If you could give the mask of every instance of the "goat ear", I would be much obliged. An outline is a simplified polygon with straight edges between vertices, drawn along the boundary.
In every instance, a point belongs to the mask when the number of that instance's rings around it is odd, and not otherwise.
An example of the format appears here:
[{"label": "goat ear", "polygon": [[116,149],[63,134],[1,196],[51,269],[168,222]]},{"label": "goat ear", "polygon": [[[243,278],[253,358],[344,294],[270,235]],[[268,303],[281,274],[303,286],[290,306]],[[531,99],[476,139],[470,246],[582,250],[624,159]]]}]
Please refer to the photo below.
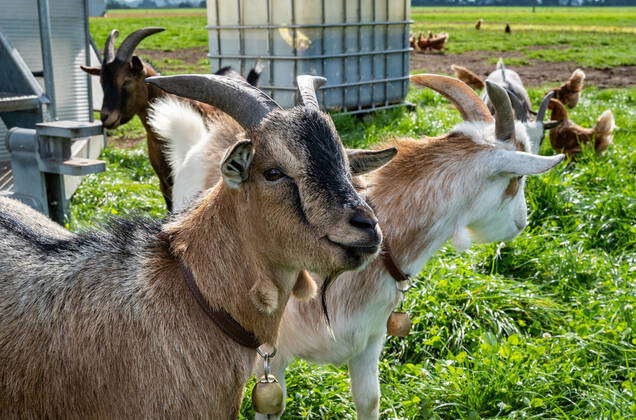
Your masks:
[{"label": "goat ear", "polygon": [[133,73],[140,74],[144,74],[144,66],[142,60],[137,56],[133,56],[131,59],[130,66]]},{"label": "goat ear", "polygon": [[101,68],[99,67],[89,67],[81,65],[80,64],[80,68],[85,72],[91,75],[98,76],[101,74]]},{"label": "goat ear", "polygon": [[347,150],[348,157],[352,173],[355,176],[367,173],[379,168],[387,163],[397,154],[397,150],[394,146],[383,150],[375,151],[371,150],[353,149]]},{"label": "goat ear", "polygon": [[223,159],[221,166],[221,172],[227,186],[231,188],[238,188],[243,181],[247,180],[249,172],[249,167],[252,161],[254,154],[253,143],[249,140],[244,140],[239,142],[238,142],[227,151]]},{"label": "goat ear", "polygon": [[493,165],[493,170],[495,174],[505,174],[515,176],[521,176],[538,174],[546,172],[564,160],[565,155],[561,154],[552,156],[542,156],[524,152],[501,150],[493,151],[494,156],[491,156],[491,161]]}]

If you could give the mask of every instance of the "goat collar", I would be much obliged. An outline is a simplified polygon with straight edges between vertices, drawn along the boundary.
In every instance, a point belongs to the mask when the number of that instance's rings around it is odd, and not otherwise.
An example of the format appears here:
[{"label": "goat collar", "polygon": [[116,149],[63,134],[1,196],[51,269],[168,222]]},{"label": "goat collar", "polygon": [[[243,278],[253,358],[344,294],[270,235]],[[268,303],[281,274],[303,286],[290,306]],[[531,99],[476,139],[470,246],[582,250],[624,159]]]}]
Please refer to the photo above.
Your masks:
[{"label": "goat collar", "polygon": [[395,261],[390,250],[389,244],[385,241],[382,248],[381,254],[383,263],[386,270],[397,283],[404,282],[409,282],[411,278],[411,275],[404,273],[399,267]]},{"label": "goat collar", "polygon": [[214,309],[210,306],[197,285],[192,272],[188,266],[179,258],[173,255],[174,258],[178,261],[181,272],[190,291],[197,302],[206,315],[228,336],[237,343],[245,347],[253,349],[258,349],[262,344],[252,332],[248,331],[226,311],[222,309]]}]

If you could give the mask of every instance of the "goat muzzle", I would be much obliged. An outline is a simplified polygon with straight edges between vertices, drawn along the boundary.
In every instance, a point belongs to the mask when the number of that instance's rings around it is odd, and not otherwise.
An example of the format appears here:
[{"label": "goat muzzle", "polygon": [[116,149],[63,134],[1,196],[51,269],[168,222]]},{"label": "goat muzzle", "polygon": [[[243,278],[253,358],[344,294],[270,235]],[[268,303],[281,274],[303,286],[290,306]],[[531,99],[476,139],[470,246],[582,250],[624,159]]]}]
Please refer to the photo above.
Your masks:
[{"label": "goat muzzle", "polygon": [[377,219],[369,208],[365,206],[359,206],[347,211],[344,216],[345,220],[337,224],[333,230],[327,234],[328,240],[350,252],[360,255],[369,254],[374,254],[378,251],[382,240],[382,236]]}]

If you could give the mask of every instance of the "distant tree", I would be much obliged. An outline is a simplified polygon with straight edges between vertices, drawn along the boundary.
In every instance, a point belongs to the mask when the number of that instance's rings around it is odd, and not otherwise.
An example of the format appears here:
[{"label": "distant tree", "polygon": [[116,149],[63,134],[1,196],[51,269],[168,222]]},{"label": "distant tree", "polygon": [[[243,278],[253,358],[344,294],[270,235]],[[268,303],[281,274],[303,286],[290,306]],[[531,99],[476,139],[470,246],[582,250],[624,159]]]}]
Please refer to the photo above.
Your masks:
[{"label": "distant tree", "polygon": [[148,9],[156,8],[158,7],[154,0],[143,0],[137,7],[137,8]]},{"label": "distant tree", "polygon": [[114,0],[107,0],[106,3],[106,8],[109,9],[129,9],[131,8],[128,4]]},{"label": "distant tree", "polygon": [[199,8],[207,8],[207,4],[205,0],[202,0],[198,5]]}]

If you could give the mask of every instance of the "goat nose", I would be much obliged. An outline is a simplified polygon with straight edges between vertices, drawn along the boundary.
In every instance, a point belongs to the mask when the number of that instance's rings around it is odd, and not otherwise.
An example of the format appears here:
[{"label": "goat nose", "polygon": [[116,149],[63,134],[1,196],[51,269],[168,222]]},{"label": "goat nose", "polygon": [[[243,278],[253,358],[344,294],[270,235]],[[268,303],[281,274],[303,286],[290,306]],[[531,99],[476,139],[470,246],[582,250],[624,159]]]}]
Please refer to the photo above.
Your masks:
[{"label": "goat nose", "polygon": [[357,210],[354,214],[350,219],[349,222],[353,227],[363,230],[374,230],[377,224],[377,219],[366,212],[362,210]]}]

